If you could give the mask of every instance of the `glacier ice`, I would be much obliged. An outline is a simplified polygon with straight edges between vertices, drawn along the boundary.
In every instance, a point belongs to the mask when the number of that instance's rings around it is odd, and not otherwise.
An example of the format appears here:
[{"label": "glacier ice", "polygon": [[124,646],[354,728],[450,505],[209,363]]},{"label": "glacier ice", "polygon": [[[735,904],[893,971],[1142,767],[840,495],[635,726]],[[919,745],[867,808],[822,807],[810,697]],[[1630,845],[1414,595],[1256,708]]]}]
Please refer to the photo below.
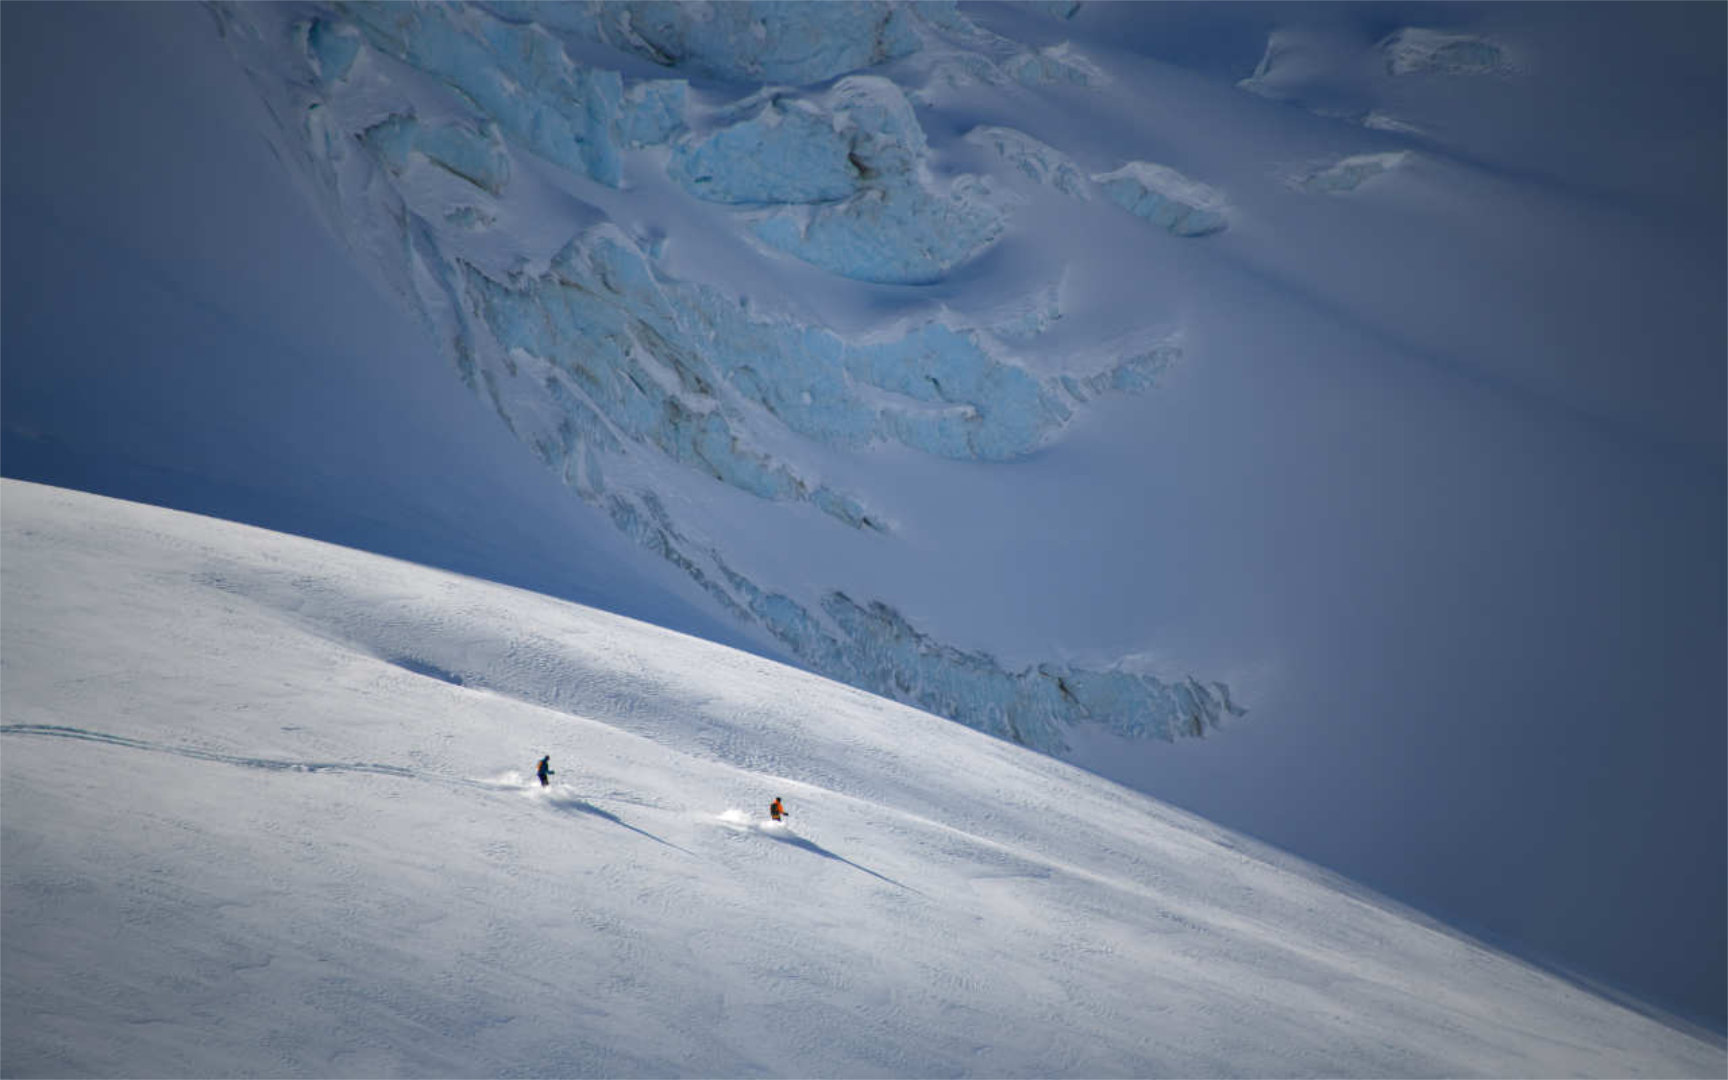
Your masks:
[{"label": "glacier ice", "polygon": [[619,138],[624,147],[633,149],[666,144],[683,131],[688,104],[688,83],[683,80],[645,80],[626,85],[618,124]]},{"label": "glacier ice", "polygon": [[933,282],[986,249],[1004,231],[1007,212],[983,181],[964,175],[945,185],[933,180],[925,163],[929,147],[911,104],[895,82],[875,76],[853,74],[824,93],[806,98],[784,89],[766,92],[712,118],[713,131],[678,142],[667,171],[693,197],[756,209],[748,218],[752,234],[766,245],[840,276],[871,283],[922,284]]},{"label": "glacier ice", "polygon": [[[586,0],[553,6],[532,0],[493,0],[485,6],[497,15],[515,21],[532,22],[699,76],[734,82],[809,84],[890,61],[917,51],[920,44],[910,6],[878,0],[826,0],[820,4],[793,0],[755,0],[739,3],[694,3],[671,0]],[[952,0],[940,0],[929,6],[952,7]]]},{"label": "glacier ice", "polygon": [[307,28],[307,46],[313,58],[316,73],[320,79],[327,81],[339,80],[346,75],[358,54],[361,43],[360,34],[351,26],[314,18]]},{"label": "glacier ice", "polygon": [[[922,284],[937,281],[954,267],[976,256],[1003,233],[1007,215],[984,183],[967,175],[941,186],[928,175],[926,138],[909,102],[895,82],[875,76],[849,76],[819,100],[819,108],[846,149],[845,164],[856,175],[849,193],[829,203],[813,200],[768,211],[753,222],[754,235],[772,247],[842,276],[871,283]],[[740,144],[734,149],[750,157],[773,156],[775,147]],[[828,161],[833,139],[819,133],[816,147]]]},{"label": "glacier ice", "polygon": [[1305,190],[1322,193],[1340,193],[1355,190],[1368,180],[1404,166],[1411,155],[1406,150],[1382,153],[1353,155],[1329,164],[1311,169],[1296,178],[1295,185]]},{"label": "glacier ice", "polygon": [[649,494],[642,510],[622,498],[612,501],[614,521],[646,547],[679,566],[737,617],[757,622],[811,669],[1042,752],[1060,755],[1070,747],[1063,732],[1079,723],[1095,724],[1126,738],[1170,740],[1201,736],[1245,712],[1222,683],[1204,684],[1192,678],[1171,683],[1121,666],[1098,670],[1047,662],[1013,670],[986,653],[958,649],[921,633],[896,609],[879,601],[860,603],[838,589],[823,595],[816,612],[782,593],[768,591],[728,566],[715,552],[694,556],[658,501]]},{"label": "glacier ice", "polygon": [[555,163],[605,184],[617,186],[621,176],[618,139],[614,129],[626,105],[621,74],[573,63],[552,36],[536,25],[517,25],[455,8],[363,3],[345,7],[370,45],[381,53],[440,79],[464,96],[515,141]]},{"label": "glacier ice", "polygon": [[423,125],[413,117],[392,116],[361,133],[361,141],[395,172],[400,173],[408,167],[410,154],[417,153],[448,172],[493,195],[500,194],[510,178],[510,160],[494,129],[476,130],[457,124]]},{"label": "glacier ice", "polygon": [[1424,129],[1383,111],[1371,109],[1362,119],[1363,126],[1370,129],[1398,134],[1426,137],[1427,133]]},{"label": "glacier ice", "polygon": [[1021,131],[997,125],[982,125],[966,133],[965,140],[994,154],[1031,182],[1054,189],[1079,200],[1091,200],[1096,189],[1110,202],[1177,236],[1192,237],[1209,235],[1227,228],[1227,200],[1221,191],[1191,179],[1171,167],[1143,161],[1130,162],[1116,170],[1087,177],[1075,162],[1064,153]]},{"label": "glacier ice", "polygon": [[1480,36],[1447,32],[1424,28],[1411,27],[1399,30],[1388,36],[1380,45],[1389,73],[1400,76],[1427,73],[1446,75],[1475,75],[1505,73],[1512,68],[1504,48]]},{"label": "glacier ice", "polygon": [[1003,66],[1006,73],[1021,85],[1030,86],[1063,83],[1085,86],[1099,86],[1109,81],[1103,72],[1082,55],[1069,43],[1062,43],[1042,49],[1025,51],[1008,60]]},{"label": "glacier ice", "polygon": [[[607,225],[568,244],[543,275],[500,282],[466,265],[457,284],[497,346],[511,355],[542,358],[619,432],[766,499],[800,498],[815,490],[784,469],[769,469],[737,445],[745,418],[728,406],[723,387],[799,434],[844,449],[887,440],[939,456],[965,460],[1010,460],[1035,449],[1073,415],[1058,381],[1040,380],[1022,367],[996,356],[988,332],[927,321],[881,341],[848,341],[826,328],[757,318],[712,286],[658,280],[641,249],[616,229]],[[709,435],[694,444],[683,426],[696,421]]]},{"label": "glacier ice", "polygon": [[679,143],[669,163],[669,173],[684,189],[697,198],[731,204],[806,203],[843,199],[857,191],[864,168],[853,158],[850,142],[836,127],[832,118],[805,101],[768,99],[755,114],[702,138]]},{"label": "glacier ice", "polygon": [[1513,50],[1484,36],[1416,27],[1401,28],[1369,44],[1353,34],[1311,27],[1288,27],[1271,32],[1254,74],[1236,84],[1242,89],[1271,100],[1295,104],[1316,115],[1378,130],[1428,138],[1431,133],[1375,106],[1389,96],[1396,101],[1401,95],[1386,84],[1419,76],[1447,78],[1514,75],[1519,69]]},{"label": "glacier ice", "polygon": [[[667,273],[660,243],[616,211],[632,200],[631,168],[664,168],[668,191],[764,247],[830,272],[839,283],[914,285],[939,281],[1000,238],[1019,202],[987,175],[937,173],[913,103],[895,80],[864,70],[903,59],[935,79],[952,62],[991,81],[1096,83],[1101,73],[1066,46],[1033,49],[978,28],[950,3],[523,4],[499,1],[480,5],[216,5],[233,49],[280,121],[284,155],[313,177],[327,209],[418,312],[461,376],[574,494],[600,508],[617,528],[812,669],[1048,752],[1063,751],[1065,727],[1082,721],[1153,739],[1199,734],[1240,711],[1222,685],[1053,663],[1016,666],[928,637],[885,600],[740,574],[673,486],[715,483],[774,503],[806,505],[833,524],[891,543],[892,527],[866,496],[823,482],[817,460],[885,445],[962,462],[1009,462],[1046,446],[1097,397],[1145,392],[1181,353],[1164,332],[1052,355],[1040,341],[1062,318],[1058,288],[1045,285],[990,318],[964,316],[936,303],[842,333],[793,309],[760,311],[722,280]],[[1171,169],[1139,161],[1089,179],[1064,152],[1007,127],[981,126],[968,135],[1008,173],[1085,201],[1098,194],[1182,236],[1223,228],[1223,196]],[[735,97],[693,90],[691,79],[742,82]],[[643,56],[668,70],[663,78],[628,77]],[[616,68],[596,64],[597,45],[619,52]]]},{"label": "glacier ice", "polygon": [[1094,175],[1091,180],[1101,187],[1107,197],[1130,212],[1179,236],[1203,236],[1223,230],[1227,224],[1225,213],[1226,202],[1221,192],[1194,180],[1167,166],[1136,161],[1110,172]]},{"label": "glacier ice", "polygon": [[1068,155],[1029,135],[1014,129],[996,125],[982,125],[971,130],[965,137],[967,142],[989,149],[999,158],[1012,164],[1029,180],[1079,199],[1090,199],[1089,183],[1083,171]]}]

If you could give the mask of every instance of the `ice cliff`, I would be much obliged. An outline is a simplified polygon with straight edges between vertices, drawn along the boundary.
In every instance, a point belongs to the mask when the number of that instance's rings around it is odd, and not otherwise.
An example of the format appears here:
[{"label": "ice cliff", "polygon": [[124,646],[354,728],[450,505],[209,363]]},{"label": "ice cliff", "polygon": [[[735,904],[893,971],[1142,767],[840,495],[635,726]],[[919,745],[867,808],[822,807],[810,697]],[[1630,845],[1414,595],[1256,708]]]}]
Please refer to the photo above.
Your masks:
[{"label": "ice cliff", "polygon": [[863,492],[829,480],[824,461],[890,450],[970,463],[1012,463],[1055,441],[1100,396],[1144,392],[1180,353],[1169,330],[1126,335],[1090,349],[1044,345],[1062,310],[1055,289],[1008,300],[986,319],[937,301],[883,303],[870,325],[837,329],[796,299],[761,306],[721,273],[680,273],[652,221],[657,211],[732,238],[740,257],[768,267],[799,266],[825,289],[868,297],[943,283],[1012,233],[1025,179],[1080,200],[1115,203],[1154,231],[1199,238],[1226,226],[1224,194],[1159,164],[1134,160],[1091,174],[1060,150],[1000,124],[976,128],[966,138],[994,167],[970,172],[939,165],[917,109],[946,86],[1096,86],[1105,74],[1067,46],[1026,47],[978,28],[949,4],[637,3],[217,5],[226,39],[270,107],[283,157],[305,171],[333,224],[424,320],[457,372],[566,484],[638,543],[680,569],[718,604],[817,671],[1037,748],[1061,753],[1069,725],[1095,722],[1127,736],[1196,736],[1239,710],[1222,684],[1050,661],[1016,665],[921,632],[886,598],[739,572],[722,529],[702,516],[707,483],[785,507],[807,506],[836,526],[894,544],[895,523]]}]

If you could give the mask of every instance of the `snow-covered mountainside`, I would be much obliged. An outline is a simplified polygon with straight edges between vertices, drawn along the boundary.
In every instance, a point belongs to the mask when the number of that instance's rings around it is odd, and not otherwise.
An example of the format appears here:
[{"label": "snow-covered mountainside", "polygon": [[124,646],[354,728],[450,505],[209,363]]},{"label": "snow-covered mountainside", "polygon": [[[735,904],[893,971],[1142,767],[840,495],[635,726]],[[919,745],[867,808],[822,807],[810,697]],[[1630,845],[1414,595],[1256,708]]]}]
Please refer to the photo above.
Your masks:
[{"label": "snow-covered mountainside", "polygon": [[[1065,263],[1053,261],[956,297],[928,289],[987,268],[1022,220],[1063,202],[1130,232],[1198,238],[1227,226],[1226,197],[1166,165],[1135,160],[1087,171],[1066,152],[1014,127],[942,119],[979,98],[1103,84],[1109,77],[1072,48],[1024,46],[974,24],[951,4],[866,4],[241,5],[217,7],[225,35],[280,121],[283,158],[301,167],[353,242],[423,315],[457,371],[564,482],[641,545],[682,569],[732,615],[816,670],[1047,752],[1063,753],[1078,721],[1139,738],[1198,735],[1241,710],[1223,683],[1140,671],[1119,659],[1095,668],[1040,654],[1021,664],[994,655],[1003,642],[945,641],[901,611],[921,593],[876,577],[861,585],[851,564],[905,561],[905,533],[925,527],[843,463],[897,452],[983,465],[1026,459],[1102,398],[1145,392],[1182,352],[1173,315],[1063,337]],[[780,531],[797,554],[790,565],[740,565]],[[725,516],[740,493],[765,504]],[[859,544],[840,545],[832,529],[865,533]]]},{"label": "snow-covered mountainside", "polygon": [[1635,3],[354,4],[290,0],[261,4],[0,4],[0,473],[259,525],[569,599],[805,667],[1023,743],[1308,858],[1541,965],[1576,971],[1722,1032],[1728,1021],[1728,678],[1728,516],[1724,472],[1728,6]]},{"label": "snow-covered mountainside", "polygon": [[[1721,1075],[1719,1050],[1438,928],[1275,852],[1048,757],[750,654],[530,593],[255,528],[6,480],[0,594],[5,609],[0,960],[0,1071],[6,1075],[443,1076],[700,1076]],[[785,827],[763,820],[775,796],[793,813]],[[551,786],[534,783],[533,763],[551,756]]]},{"label": "snow-covered mountainside", "polygon": [[[939,599],[897,567],[917,559],[907,539],[937,526],[860,467],[902,454],[981,465],[1027,460],[1111,396],[1148,393],[1205,325],[1188,314],[1191,287],[1167,279],[1239,222],[1228,256],[1254,264],[1277,258],[1263,231],[1312,229],[1324,245],[1342,199],[1366,198],[1371,215],[1408,200],[1461,196],[1486,211],[1511,209],[1458,171],[1470,134],[1432,131],[1434,86],[1511,86],[1530,63],[1515,38],[1403,26],[1368,44],[1297,32],[1274,33],[1235,107],[1270,99],[1349,121],[1358,134],[1245,142],[1220,155],[1191,143],[1182,99],[1060,36],[1077,3],[1021,7],[1022,41],[988,28],[951,3],[686,4],[649,1],[555,5],[246,4],[217,6],[225,37],[270,105],[281,148],[366,260],[423,316],[450,364],[563,482],[640,545],[681,569],[727,613],[813,669],[1047,752],[1065,754],[1078,723],[1133,737],[1197,736],[1243,710],[1215,674],[1143,670],[1141,641],[1114,641],[1102,664],[1080,665],[1014,633],[940,630],[968,595]],[[1550,382],[1515,341],[1459,342],[1520,382]],[[1371,321],[1385,311],[1374,291],[1324,282],[1320,291]],[[1567,391],[1587,410],[1648,411],[1587,380]],[[1106,272],[1139,286],[1102,298],[1094,278]],[[1452,221],[1417,225],[1411,254]],[[1162,96],[1150,119],[1116,115]],[[1170,160],[1123,157],[1151,145]]]}]

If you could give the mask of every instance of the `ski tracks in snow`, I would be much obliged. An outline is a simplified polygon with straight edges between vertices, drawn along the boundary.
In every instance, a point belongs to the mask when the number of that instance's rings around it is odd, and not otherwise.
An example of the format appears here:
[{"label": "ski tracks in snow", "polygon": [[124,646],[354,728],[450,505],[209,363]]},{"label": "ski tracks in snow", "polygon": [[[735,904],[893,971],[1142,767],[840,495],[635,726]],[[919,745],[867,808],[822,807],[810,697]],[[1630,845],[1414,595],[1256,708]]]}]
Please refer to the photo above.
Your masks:
[{"label": "ski tracks in snow", "polygon": [[509,771],[492,778],[478,779],[447,775],[383,763],[299,760],[226,753],[194,746],[169,744],[64,725],[17,723],[0,725],[0,735],[61,738],[273,772],[369,774],[488,791],[519,790],[556,810],[592,816],[694,857],[693,852],[637,826],[577,795],[567,784],[537,790],[520,772]]},{"label": "ski tracks in snow", "polygon": [[276,759],[223,753],[192,746],[177,746],[67,726],[40,724],[0,724],[0,735],[26,735],[76,739],[114,746],[276,772],[333,773],[363,773],[410,779],[430,780],[464,786],[479,786],[472,781],[432,775],[393,765],[359,762],[329,762]]}]

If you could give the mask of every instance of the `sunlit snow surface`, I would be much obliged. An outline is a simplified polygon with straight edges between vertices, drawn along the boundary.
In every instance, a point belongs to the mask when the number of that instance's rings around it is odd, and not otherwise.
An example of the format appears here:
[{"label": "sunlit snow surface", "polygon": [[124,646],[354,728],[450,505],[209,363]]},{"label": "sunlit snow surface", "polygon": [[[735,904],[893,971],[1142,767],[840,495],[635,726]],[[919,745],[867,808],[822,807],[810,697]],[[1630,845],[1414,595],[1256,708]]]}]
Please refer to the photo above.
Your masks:
[{"label": "sunlit snow surface", "polygon": [[[1724,298],[1724,8],[1705,4],[1333,4],[593,5],[390,8],[296,2],[264,6],[5,4],[3,457],[5,474],[202,511],[508,582],[799,662],[1035,746],[1294,850],[1533,958],[1586,971],[1721,1030],[1724,1022]],[[873,206],[863,189],[892,196],[901,225],[949,209],[972,230],[915,253],[821,248]],[[1171,747],[1143,739],[1192,729],[1139,676],[1181,689],[1189,677],[1251,709],[1250,720]],[[1219,213],[1223,228],[1183,237],[1170,196]],[[1067,698],[1116,685],[1087,708],[1120,725],[1072,724]],[[409,655],[403,669],[458,673]],[[583,327],[577,347],[540,349]]]},{"label": "sunlit snow surface", "polygon": [[[678,1076],[1721,1075],[1722,1052],[1338,885],[1304,865],[1054,760],[758,657],[564,602],[302,539],[142,506],[6,480],[1,595],[11,632],[6,635],[0,1001],[5,1075]],[[786,826],[763,820],[776,795],[793,811]],[[556,770],[548,788],[531,777],[542,753]]]}]

